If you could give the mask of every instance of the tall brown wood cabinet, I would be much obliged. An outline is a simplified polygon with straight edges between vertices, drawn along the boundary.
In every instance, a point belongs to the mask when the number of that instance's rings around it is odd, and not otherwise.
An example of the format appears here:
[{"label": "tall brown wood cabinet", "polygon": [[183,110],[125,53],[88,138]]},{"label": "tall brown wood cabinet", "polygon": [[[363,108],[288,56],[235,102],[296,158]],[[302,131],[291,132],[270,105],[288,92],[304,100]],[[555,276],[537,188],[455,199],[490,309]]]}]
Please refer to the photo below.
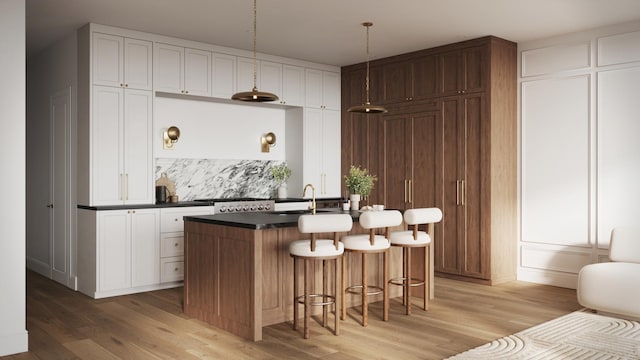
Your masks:
[{"label": "tall brown wood cabinet", "polygon": [[443,221],[437,225],[434,243],[435,270],[438,275],[492,284],[515,279],[516,268],[517,146],[516,109],[516,44],[496,37],[485,37],[468,41],[372,61],[370,80],[372,103],[385,105],[390,112],[380,115],[367,115],[348,113],[346,108],[364,102],[365,63],[348,66],[342,68],[342,170],[344,175],[351,164],[364,166],[379,178],[376,187],[367,200],[368,204],[382,203],[388,208],[404,209],[436,206],[443,210]]}]

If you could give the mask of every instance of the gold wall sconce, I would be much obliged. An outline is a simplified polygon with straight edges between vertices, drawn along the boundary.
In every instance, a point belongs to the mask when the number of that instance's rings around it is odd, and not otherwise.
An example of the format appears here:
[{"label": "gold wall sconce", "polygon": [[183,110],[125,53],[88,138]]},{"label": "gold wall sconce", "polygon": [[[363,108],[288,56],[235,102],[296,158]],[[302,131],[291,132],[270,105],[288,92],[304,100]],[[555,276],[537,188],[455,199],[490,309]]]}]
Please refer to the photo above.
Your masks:
[{"label": "gold wall sconce", "polygon": [[261,136],[261,151],[264,152],[268,152],[270,151],[270,147],[275,146],[276,141],[276,137],[274,133],[270,132],[267,133]]},{"label": "gold wall sconce", "polygon": [[164,131],[163,138],[164,142],[163,143],[163,149],[173,150],[174,146],[174,145],[178,140],[180,136],[180,130],[177,126],[172,126],[168,128],[168,129]]}]

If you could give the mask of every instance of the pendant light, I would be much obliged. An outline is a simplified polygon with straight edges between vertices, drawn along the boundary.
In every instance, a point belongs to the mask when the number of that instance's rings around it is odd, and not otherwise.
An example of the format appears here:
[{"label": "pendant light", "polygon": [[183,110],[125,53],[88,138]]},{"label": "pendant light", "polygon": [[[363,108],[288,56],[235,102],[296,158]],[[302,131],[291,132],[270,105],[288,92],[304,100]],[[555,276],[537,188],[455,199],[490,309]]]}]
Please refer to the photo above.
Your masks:
[{"label": "pendant light", "polygon": [[257,3],[256,5],[257,0],[254,0],[254,4],[253,8],[254,12],[253,33],[253,54],[254,58],[253,71],[253,75],[254,85],[252,90],[244,92],[239,92],[233,95],[231,99],[235,100],[253,102],[266,102],[275,101],[279,99],[277,95],[268,92],[264,92],[258,91],[257,86],[257,58],[256,54],[257,32]]},{"label": "pendant light", "polygon": [[361,105],[351,107],[346,111],[350,112],[371,114],[386,113],[388,110],[382,106],[373,105],[370,103],[369,92],[369,66],[369,28],[374,24],[371,22],[365,22],[361,24],[366,28],[366,52],[367,56],[366,63],[366,85],[365,89],[366,95],[366,102],[362,105]]}]

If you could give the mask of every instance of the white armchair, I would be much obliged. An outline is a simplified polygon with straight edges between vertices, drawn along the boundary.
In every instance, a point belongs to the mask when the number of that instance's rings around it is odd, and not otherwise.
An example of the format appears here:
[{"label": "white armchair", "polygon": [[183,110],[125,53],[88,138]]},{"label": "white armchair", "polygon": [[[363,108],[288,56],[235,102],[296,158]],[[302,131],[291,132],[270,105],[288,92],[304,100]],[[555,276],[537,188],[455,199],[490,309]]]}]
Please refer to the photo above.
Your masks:
[{"label": "white armchair", "polygon": [[578,281],[577,294],[578,302],[585,307],[603,312],[617,314],[640,319],[640,229],[628,228],[615,228],[612,232],[609,253],[609,258],[611,262],[591,264],[583,267],[580,271]]}]

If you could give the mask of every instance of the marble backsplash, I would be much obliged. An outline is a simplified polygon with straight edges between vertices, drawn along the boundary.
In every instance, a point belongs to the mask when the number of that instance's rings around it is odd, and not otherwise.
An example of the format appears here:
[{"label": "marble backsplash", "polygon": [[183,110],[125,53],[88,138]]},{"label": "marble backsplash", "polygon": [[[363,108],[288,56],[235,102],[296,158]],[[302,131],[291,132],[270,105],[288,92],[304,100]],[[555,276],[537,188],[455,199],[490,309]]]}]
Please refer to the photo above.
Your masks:
[{"label": "marble backsplash", "polygon": [[271,174],[271,167],[281,164],[283,161],[269,160],[237,160],[215,159],[188,159],[156,158],[155,179],[159,179],[162,173],[166,173],[169,179],[176,184],[176,193],[181,201],[188,201],[196,199],[221,198],[250,197],[263,198],[274,197],[277,184]]}]

